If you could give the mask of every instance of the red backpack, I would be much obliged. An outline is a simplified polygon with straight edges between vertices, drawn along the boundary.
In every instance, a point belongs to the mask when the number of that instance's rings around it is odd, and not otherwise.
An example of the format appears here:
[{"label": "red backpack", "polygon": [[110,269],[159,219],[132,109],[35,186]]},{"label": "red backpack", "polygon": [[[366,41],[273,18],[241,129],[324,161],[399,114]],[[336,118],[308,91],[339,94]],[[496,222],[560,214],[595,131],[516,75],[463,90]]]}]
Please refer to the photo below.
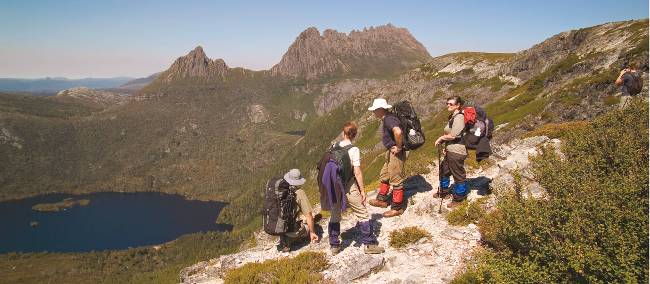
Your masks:
[{"label": "red backpack", "polygon": [[462,112],[464,116],[464,121],[465,125],[473,125],[476,123],[477,119],[477,113],[475,108],[470,106],[462,108],[464,109],[460,112]]}]

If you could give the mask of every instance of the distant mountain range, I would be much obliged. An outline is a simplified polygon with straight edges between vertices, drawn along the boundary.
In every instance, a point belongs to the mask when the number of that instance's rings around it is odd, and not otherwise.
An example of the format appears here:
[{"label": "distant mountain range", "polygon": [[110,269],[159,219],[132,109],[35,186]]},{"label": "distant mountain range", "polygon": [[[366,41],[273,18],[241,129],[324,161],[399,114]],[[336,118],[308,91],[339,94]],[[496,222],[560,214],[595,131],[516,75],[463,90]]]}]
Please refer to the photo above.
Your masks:
[{"label": "distant mountain range", "polygon": [[0,78],[0,92],[23,92],[32,93],[38,95],[55,95],[57,92],[71,88],[84,87],[92,89],[111,89],[129,91],[137,91],[152,81],[157,77],[158,72],[147,77],[141,78],[123,77],[70,79],[62,77],[50,77],[34,79],[14,78]]},{"label": "distant mountain range", "polygon": [[9,92],[18,92],[41,93],[45,95],[53,95],[62,90],[77,87],[86,87],[96,89],[116,88],[134,79],[130,77],[98,78],[71,79],[58,77],[45,77],[47,78],[33,79],[9,78],[0,78],[0,91]]}]

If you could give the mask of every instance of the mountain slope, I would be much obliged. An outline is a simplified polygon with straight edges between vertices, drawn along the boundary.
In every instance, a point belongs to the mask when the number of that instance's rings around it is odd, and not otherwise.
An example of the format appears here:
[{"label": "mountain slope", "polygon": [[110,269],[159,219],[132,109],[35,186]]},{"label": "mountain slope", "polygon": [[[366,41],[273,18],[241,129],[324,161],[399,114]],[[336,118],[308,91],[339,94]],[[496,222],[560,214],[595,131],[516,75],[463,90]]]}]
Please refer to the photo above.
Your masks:
[{"label": "mountain slope", "polygon": [[[252,71],[240,68],[230,68],[221,60],[211,60],[198,48],[181,58],[127,103],[107,108],[94,108],[75,101],[45,100],[8,94],[0,96],[0,159],[9,162],[0,164],[0,199],[6,199],[48,192],[135,191],[158,191],[183,194],[193,198],[225,200],[230,203],[219,221],[234,224],[237,241],[256,229],[259,219],[260,189],[267,177],[297,166],[308,177],[307,193],[315,195],[315,163],[329,143],[339,134],[342,123],[354,118],[361,126],[358,144],[362,149],[364,176],[369,190],[375,185],[382,159],[377,131],[380,125],[366,109],[374,98],[381,96],[392,102],[408,99],[414,103],[430,141],[440,134],[447,115],[443,110],[445,97],[458,94],[484,106],[499,128],[493,142],[498,144],[526,134],[542,126],[562,121],[589,119],[614,107],[610,94],[617,92],[612,83],[623,61],[632,60],[642,67],[648,63],[648,20],[607,24],[559,34],[525,51],[514,54],[460,53],[431,58],[406,38],[397,42],[403,47],[364,51],[348,43],[367,36],[349,34],[339,45],[334,39],[343,36],[327,32],[322,36],[308,30],[292,47],[278,67],[269,71]],[[435,155],[432,143],[410,154],[406,172],[414,175],[427,173]],[[312,50],[311,40],[326,41],[337,48],[322,50],[322,62],[311,53],[303,54],[296,50]],[[385,42],[368,35],[366,47]],[[348,55],[337,50],[351,50]]]}]

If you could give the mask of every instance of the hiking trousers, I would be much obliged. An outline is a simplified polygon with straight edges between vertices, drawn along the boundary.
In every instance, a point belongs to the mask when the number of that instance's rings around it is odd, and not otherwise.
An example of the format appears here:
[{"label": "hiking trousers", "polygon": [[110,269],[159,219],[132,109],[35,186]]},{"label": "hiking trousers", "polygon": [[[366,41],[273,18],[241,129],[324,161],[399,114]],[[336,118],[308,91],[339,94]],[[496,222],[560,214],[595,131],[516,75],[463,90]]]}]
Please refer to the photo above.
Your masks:
[{"label": "hiking trousers", "polygon": [[461,183],[465,182],[466,176],[466,172],[464,168],[464,162],[467,156],[468,155],[464,155],[447,151],[446,152],[444,158],[441,162],[439,176],[441,180],[445,177],[453,176],[455,183]]},{"label": "hiking trousers", "polygon": [[[360,221],[369,221],[369,214],[367,208],[362,204],[360,191],[356,182],[353,176],[353,181],[351,181],[349,186],[347,186],[346,190],[347,206],[351,211],[352,215],[356,217]],[[342,217],[341,206],[341,202],[334,204],[334,208],[331,209],[330,214],[331,214],[330,218],[329,223],[337,223],[341,221]]]},{"label": "hiking trousers", "polygon": [[393,154],[389,149],[385,154],[385,162],[380,172],[380,180],[382,183],[386,183],[390,184],[393,188],[402,188],[405,177],[404,170],[404,166],[407,156],[407,151],[401,150],[397,155]]}]

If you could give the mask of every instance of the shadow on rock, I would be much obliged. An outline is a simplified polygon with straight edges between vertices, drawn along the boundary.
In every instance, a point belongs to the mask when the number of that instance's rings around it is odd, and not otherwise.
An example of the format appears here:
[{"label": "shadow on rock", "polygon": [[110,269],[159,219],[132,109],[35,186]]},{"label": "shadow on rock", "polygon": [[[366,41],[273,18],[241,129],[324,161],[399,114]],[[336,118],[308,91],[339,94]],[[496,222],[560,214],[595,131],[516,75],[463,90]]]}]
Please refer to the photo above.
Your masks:
[{"label": "shadow on rock", "polygon": [[[340,246],[341,250],[345,250],[347,248],[351,246],[356,247],[360,247],[364,244],[361,241],[361,232],[357,224],[355,226],[348,228],[340,234],[341,240],[341,244]],[[379,215],[380,217],[384,217],[380,214],[373,214],[372,220],[373,226],[373,235],[377,238],[379,235],[381,230],[382,224],[378,222],[375,215]]]},{"label": "shadow on rock", "polygon": [[468,178],[466,181],[468,184],[470,190],[476,190],[479,195],[483,196],[487,195],[491,193],[491,189],[490,184],[493,180],[484,176],[478,176],[480,177],[472,178]]}]

